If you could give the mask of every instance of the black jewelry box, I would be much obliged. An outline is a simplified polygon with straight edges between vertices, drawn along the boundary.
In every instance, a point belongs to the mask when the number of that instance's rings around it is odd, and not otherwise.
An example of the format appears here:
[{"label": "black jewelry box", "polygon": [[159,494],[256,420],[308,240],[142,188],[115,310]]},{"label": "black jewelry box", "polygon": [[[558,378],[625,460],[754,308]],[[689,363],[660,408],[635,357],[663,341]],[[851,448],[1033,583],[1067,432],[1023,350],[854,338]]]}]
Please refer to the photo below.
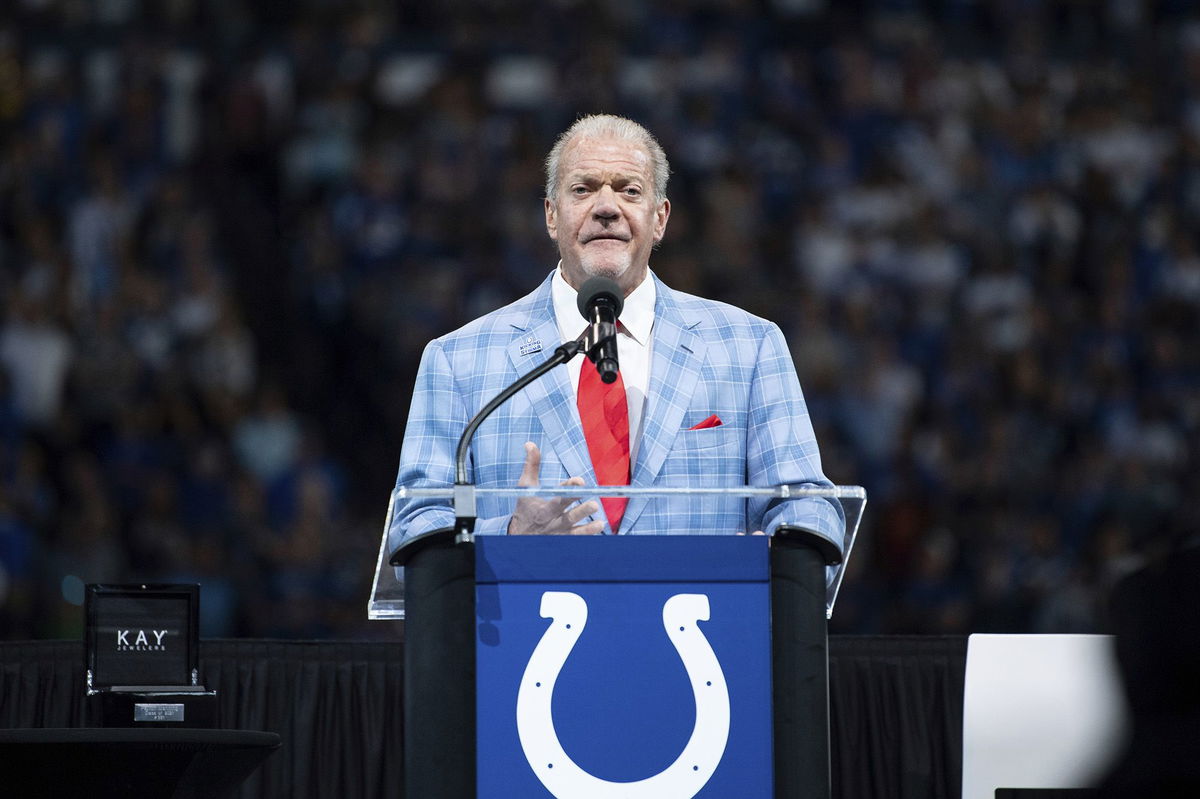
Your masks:
[{"label": "black jewelry box", "polygon": [[216,691],[206,689],[199,681],[199,584],[144,584],[122,585],[88,584],[85,591],[86,685],[89,725],[104,727],[173,727],[206,728],[214,725]]}]

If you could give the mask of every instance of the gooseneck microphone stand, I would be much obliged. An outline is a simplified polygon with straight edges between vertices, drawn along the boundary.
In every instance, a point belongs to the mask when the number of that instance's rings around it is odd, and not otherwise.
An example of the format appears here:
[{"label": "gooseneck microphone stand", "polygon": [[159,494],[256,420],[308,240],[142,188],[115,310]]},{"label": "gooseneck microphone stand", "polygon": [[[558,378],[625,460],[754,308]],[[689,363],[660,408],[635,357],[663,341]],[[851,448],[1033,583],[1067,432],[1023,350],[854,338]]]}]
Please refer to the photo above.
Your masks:
[{"label": "gooseneck microphone stand", "polygon": [[455,540],[459,543],[471,541],[475,521],[477,517],[475,487],[468,479],[466,463],[471,440],[478,427],[499,407],[518,392],[557,366],[565,363],[587,347],[585,341],[577,340],[564,343],[556,348],[550,358],[518,379],[485,405],[471,420],[460,437],[456,454],[455,483],[453,489],[453,501],[456,515],[455,526]]}]

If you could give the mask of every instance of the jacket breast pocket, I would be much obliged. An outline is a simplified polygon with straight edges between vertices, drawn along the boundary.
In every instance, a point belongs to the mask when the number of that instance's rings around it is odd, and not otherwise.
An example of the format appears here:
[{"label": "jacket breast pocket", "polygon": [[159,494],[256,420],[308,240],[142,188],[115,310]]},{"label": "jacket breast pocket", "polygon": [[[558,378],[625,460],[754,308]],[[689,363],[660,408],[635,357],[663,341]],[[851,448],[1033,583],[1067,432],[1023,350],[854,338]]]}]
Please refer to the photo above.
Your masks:
[{"label": "jacket breast pocket", "polygon": [[735,428],[724,426],[714,428],[680,431],[675,438],[663,465],[661,476],[669,484],[699,486],[719,486],[740,484],[744,482],[744,439]]},{"label": "jacket breast pocket", "polygon": [[736,445],[737,439],[736,432],[732,427],[724,425],[714,427],[692,430],[683,430],[678,433],[674,442],[673,450],[685,450],[690,451],[701,450],[719,447],[727,447]]}]

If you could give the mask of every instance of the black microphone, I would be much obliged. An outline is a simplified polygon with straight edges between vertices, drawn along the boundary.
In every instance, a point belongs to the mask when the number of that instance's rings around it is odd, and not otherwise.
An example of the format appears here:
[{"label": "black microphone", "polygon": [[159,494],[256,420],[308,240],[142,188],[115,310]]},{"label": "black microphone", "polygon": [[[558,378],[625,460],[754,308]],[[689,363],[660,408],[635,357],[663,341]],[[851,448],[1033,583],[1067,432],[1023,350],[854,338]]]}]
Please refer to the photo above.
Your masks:
[{"label": "black microphone", "polygon": [[586,335],[587,356],[594,362],[603,382],[609,384],[616,380],[618,371],[618,361],[616,331],[617,320],[623,308],[623,292],[613,280],[599,275],[588,279],[579,289],[577,302],[580,312],[590,325]]}]

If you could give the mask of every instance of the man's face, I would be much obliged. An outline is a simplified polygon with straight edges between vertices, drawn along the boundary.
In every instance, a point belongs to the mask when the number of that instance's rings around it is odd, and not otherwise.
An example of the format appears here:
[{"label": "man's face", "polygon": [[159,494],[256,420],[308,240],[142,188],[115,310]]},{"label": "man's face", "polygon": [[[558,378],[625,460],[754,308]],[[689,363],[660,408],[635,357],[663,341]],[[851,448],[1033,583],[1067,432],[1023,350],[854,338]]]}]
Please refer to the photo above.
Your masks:
[{"label": "man's face", "polygon": [[563,152],[559,166],[557,196],[544,201],[548,234],[558,244],[565,280],[577,290],[589,277],[600,275],[614,280],[628,296],[647,275],[649,254],[664,233],[670,210],[669,201],[654,198],[652,170],[649,154],[642,146],[618,139],[581,137],[569,143]]}]

